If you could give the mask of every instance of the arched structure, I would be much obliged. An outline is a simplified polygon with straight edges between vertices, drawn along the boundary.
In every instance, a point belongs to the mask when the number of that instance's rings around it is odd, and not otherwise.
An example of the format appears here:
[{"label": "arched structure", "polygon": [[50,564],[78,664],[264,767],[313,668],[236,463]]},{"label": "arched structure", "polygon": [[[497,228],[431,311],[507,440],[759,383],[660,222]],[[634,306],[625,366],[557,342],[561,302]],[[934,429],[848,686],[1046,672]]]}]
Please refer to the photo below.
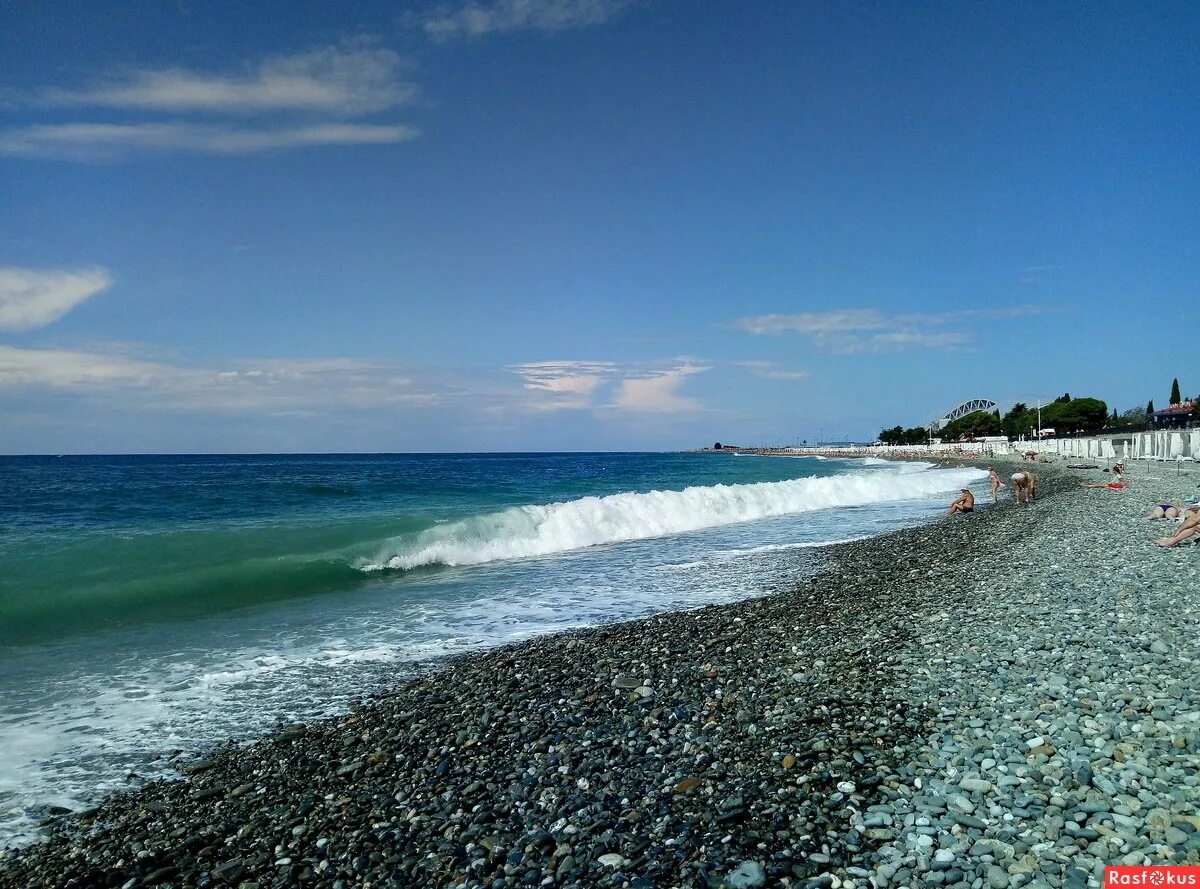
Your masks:
[{"label": "arched structure", "polygon": [[933,426],[936,430],[940,430],[953,421],[978,411],[994,411],[997,407],[996,402],[983,398],[975,398],[962,402],[942,417],[934,422]]}]

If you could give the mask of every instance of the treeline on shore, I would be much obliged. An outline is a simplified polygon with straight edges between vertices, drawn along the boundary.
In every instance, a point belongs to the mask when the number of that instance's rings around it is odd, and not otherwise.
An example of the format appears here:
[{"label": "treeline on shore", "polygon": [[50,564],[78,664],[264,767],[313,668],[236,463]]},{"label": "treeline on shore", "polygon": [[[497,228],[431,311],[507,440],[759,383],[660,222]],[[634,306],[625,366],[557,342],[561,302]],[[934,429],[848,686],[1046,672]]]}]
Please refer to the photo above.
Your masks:
[{"label": "treeline on shore", "polygon": [[[1136,429],[1150,427],[1154,420],[1155,408],[1152,398],[1144,408],[1134,407],[1120,414],[1115,408],[1110,412],[1105,401],[1090,397],[1072,398],[1068,392],[1054,401],[1040,407],[1040,427],[1055,429],[1058,434],[1096,433],[1106,428]],[[1039,428],[1039,408],[1018,402],[1002,417],[999,411],[976,411],[949,423],[935,434],[944,442],[1003,435],[1010,438],[1029,437]],[[924,443],[929,440],[930,430],[923,426],[904,428],[898,425],[881,431],[878,439],[886,445],[908,445]],[[1179,383],[1177,378],[1172,383],[1169,402],[1172,406],[1189,404],[1181,398]],[[1191,399],[1191,418],[1200,422],[1200,396]]]}]

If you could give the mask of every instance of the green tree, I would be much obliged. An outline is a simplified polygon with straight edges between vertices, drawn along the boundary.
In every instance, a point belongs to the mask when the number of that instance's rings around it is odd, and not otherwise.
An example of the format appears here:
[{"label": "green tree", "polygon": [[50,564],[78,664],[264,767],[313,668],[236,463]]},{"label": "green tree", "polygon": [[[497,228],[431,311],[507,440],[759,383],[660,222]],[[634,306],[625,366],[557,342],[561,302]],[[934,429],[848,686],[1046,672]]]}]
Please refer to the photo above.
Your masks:
[{"label": "green tree", "polygon": [[1172,384],[1169,405],[1175,405],[1180,404],[1182,400],[1180,394],[1179,380],[1175,377]]},{"label": "green tree", "polygon": [[1149,417],[1152,417],[1155,412],[1154,403],[1152,399],[1147,402],[1146,412]]},{"label": "green tree", "polygon": [[987,411],[976,411],[950,423],[940,432],[941,437],[946,440],[956,441],[965,438],[977,438],[982,436],[997,435],[1002,432],[1002,423],[995,415]]},{"label": "green tree", "polygon": [[898,425],[889,429],[883,429],[879,434],[879,440],[883,443],[889,445],[906,445],[923,444],[927,442],[930,432],[924,427],[913,427],[905,429]]},{"label": "green tree", "polygon": [[1027,435],[1036,425],[1037,416],[1035,411],[1031,411],[1025,403],[1017,403],[1003,416],[1002,427],[1004,434],[1014,438],[1023,435]]},{"label": "green tree", "polygon": [[1056,399],[1054,403],[1068,403],[1072,401],[1072,399],[1069,393],[1064,393],[1064,395]]},{"label": "green tree", "polygon": [[1042,426],[1054,428],[1059,432],[1094,431],[1103,427],[1108,417],[1108,408],[1103,400],[1085,397],[1074,399],[1068,402],[1057,401],[1043,408]]}]

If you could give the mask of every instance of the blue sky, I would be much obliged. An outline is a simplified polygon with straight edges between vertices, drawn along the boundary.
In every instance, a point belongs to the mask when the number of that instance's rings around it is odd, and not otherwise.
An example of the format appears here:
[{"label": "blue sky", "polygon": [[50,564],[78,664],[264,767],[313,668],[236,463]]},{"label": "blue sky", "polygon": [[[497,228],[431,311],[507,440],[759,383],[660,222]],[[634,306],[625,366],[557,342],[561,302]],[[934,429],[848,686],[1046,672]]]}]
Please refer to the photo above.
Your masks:
[{"label": "blue sky", "polygon": [[6,5],[0,21],[0,452],[300,451],[633,449],[872,436],[884,425],[924,423],[960,400],[1095,395],[1122,409],[1166,398],[1174,375],[1188,394],[1200,388],[1196,348],[1200,178],[1200,8],[1193,4],[967,4],[669,3],[662,0],[455,0],[425,4],[74,3]]}]

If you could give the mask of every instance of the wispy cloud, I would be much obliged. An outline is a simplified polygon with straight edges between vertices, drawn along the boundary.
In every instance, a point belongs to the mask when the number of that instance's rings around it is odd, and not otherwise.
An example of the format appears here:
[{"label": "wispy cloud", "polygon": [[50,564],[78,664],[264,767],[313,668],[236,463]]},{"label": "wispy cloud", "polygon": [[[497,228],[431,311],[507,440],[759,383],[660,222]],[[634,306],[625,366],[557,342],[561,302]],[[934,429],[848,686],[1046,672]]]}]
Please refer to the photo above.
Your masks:
[{"label": "wispy cloud", "polygon": [[756,360],[750,361],[740,361],[732,362],[733,365],[747,370],[755,376],[766,379],[779,380],[797,380],[804,379],[810,376],[809,370],[788,370],[780,367],[777,362]]},{"label": "wispy cloud", "polygon": [[1042,282],[1044,278],[1053,273],[1059,271],[1060,266],[1053,264],[1044,264],[1042,265],[1033,265],[1027,266],[1018,270],[1018,279],[1022,285],[1034,285]]},{"label": "wispy cloud", "polygon": [[180,68],[136,69],[79,89],[49,89],[40,94],[43,100],[57,105],[138,109],[150,111],[243,114],[282,111],[316,112],[343,117],[393,108],[413,100],[417,87],[400,79],[401,58],[393,51],[378,47],[347,45],[326,47],[300,54],[267,58],[249,69],[235,72],[204,72]]},{"label": "wispy cloud", "polygon": [[38,270],[9,267],[0,267],[0,329],[27,330],[45,326],[56,321],[81,303],[112,285],[112,275],[103,268]]},{"label": "wispy cloud", "polygon": [[966,345],[971,339],[969,334],[958,331],[937,331],[900,330],[874,334],[856,346],[850,345],[847,351],[868,351],[894,349],[898,350],[911,348],[936,349],[960,347]]},{"label": "wispy cloud", "polygon": [[535,410],[585,409],[593,406],[593,395],[603,382],[617,373],[617,365],[611,362],[597,361],[542,361],[509,366],[509,370],[519,375],[523,380],[523,388],[538,396],[528,403]]},{"label": "wispy cloud", "polygon": [[401,78],[401,59],[395,52],[359,40],[289,56],[276,56],[236,71],[203,71],[175,67],[134,69],[75,88],[48,88],[29,96],[26,105],[44,111],[47,106],[85,111],[122,111],[133,119],[78,120],[34,123],[0,129],[0,154],[75,159],[115,159],[139,153],[176,152],[234,155],[293,148],[398,143],[417,137],[417,129],[394,121],[353,122],[353,118],[405,106],[415,98],[417,87]]},{"label": "wispy cloud", "polygon": [[701,403],[678,393],[687,377],[708,371],[711,367],[686,359],[623,363],[586,360],[540,361],[511,366],[506,369],[521,376],[526,397],[519,402],[526,410],[547,411],[566,409],[583,410],[661,411],[668,412],[703,410]]},{"label": "wispy cloud", "polygon": [[823,312],[750,316],[737,319],[732,323],[733,327],[755,335],[794,333],[806,336],[816,345],[831,351],[847,353],[912,349],[959,348],[971,341],[971,335],[964,331],[943,329],[947,325],[973,320],[998,320],[1058,311],[1052,308],[1035,306],[1016,306],[993,309],[968,309],[936,314],[889,314],[876,309],[842,309]]},{"label": "wispy cloud", "polygon": [[468,0],[468,2],[442,4],[425,13],[406,16],[405,23],[419,28],[434,40],[478,38],[489,34],[531,30],[552,33],[601,25],[617,17],[634,0],[495,0],[485,3]]},{"label": "wispy cloud", "polygon": [[0,154],[86,159],[116,159],[135,152],[182,152],[229,155],[247,154],[279,149],[315,146],[353,145],[397,143],[415,138],[418,134],[413,128],[396,124],[331,123],[263,128],[175,122],[171,123],[107,124],[82,123],[33,126],[0,130]]},{"label": "wispy cloud", "polygon": [[[514,411],[532,413],[568,409],[594,411],[599,418],[625,413],[669,413],[705,411],[703,404],[680,391],[686,380],[711,368],[690,358],[626,363],[603,361],[540,361],[500,368],[463,369],[403,366],[383,361],[346,358],[252,358],[201,363],[189,362],[132,343],[105,343],[82,348],[25,348],[0,344],[0,393],[38,399],[43,392],[54,392],[109,406],[164,412],[188,411],[220,415],[256,413],[266,416],[300,416],[454,404],[461,410],[503,414]],[[515,374],[522,385],[512,385]]]},{"label": "wispy cloud", "polygon": [[346,407],[373,408],[394,405],[426,405],[438,401],[437,393],[416,390],[411,379],[394,365],[351,359],[251,359],[210,367],[141,359],[127,355],[63,349],[28,349],[0,345],[0,387],[41,388],[72,391],[81,395],[118,397],[124,403],[139,403],[159,409],[225,412],[265,411],[274,412]]},{"label": "wispy cloud", "polygon": [[711,367],[684,363],[676,367],[622,380],[611,406],[622,410],[640,412],[690,412],[703,410],[704,406],[695,399],[681,395],[678,391],[687,377],[706,372]]},{"label": "wispy cloud", "polygon": [[776,334],[785,332],[814,333],[824,333],[836,331],[856,331],[878,329],[887,326],[887,318],[883,313],[873,309],[852,309],[826,312],[815,312],[791,314],[773,314],[740,318],[733,322],[735,327],[754,334]]}]

